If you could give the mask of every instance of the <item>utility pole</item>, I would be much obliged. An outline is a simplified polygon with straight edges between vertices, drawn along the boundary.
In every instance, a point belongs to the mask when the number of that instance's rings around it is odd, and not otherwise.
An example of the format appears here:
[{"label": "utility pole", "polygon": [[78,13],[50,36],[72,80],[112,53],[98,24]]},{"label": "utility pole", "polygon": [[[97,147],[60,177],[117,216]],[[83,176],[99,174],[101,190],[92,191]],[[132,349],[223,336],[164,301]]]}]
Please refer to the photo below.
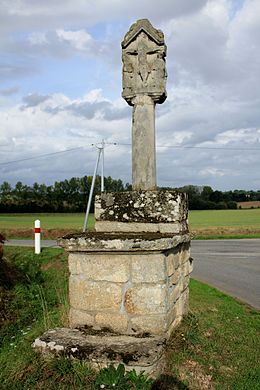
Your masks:
[{"label": "utility pole", "polygon": [[86,232],[89,215],[94,188],[96,176],[99,164],[101,154],[102,156],[101,175],[101,192],[104,192],[104,146],[105,144],[103,139],[100,146],[96,146],[98,150],[98,153],[95,166],[93,175],[92,180],[91,187],[88,200],[87,206],[84,223],[83,230],[83,232]]}]

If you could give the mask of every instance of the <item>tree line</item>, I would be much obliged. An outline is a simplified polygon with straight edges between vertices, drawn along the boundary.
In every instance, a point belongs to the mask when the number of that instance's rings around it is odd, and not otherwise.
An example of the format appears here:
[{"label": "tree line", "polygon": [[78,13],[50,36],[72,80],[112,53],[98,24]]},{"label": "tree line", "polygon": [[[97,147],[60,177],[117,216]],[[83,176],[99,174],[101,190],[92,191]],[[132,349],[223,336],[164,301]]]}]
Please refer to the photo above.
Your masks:
[{"label": "tree line", "polygon": [[218,190],[214,190],[209,186],[199,187],[191,185],[180,188],[180,190],[188,194],[189,202],[189,208],[192,210],[215,209],[237,209],[237,202],[255,201],[260,200],[260,191],[256,191],[236,190],[223,192]]},{"label": "tree line", "polygon": [[[56,182],[52,185],[48,185],[35,183],[31,186],[24,184],[19,180],[13,188],[6,180],[0,186],[0,212],[4,213],[41,212],[84,212],[87,204],[92,180],[92,176],[85,176],[81,178],[74,177],[68,180]],[[189,203],[189,208],[194,210],[199,209],[233,209],[237,208],[237,202],[260,200],[260,191],[253,191],[237,190],[224,192],[212,189],[210,186],[199,187],[190,185],[176,189],[188,193]],[[113,192],[130,191],[132,188],[129,183],[124,184],[121,179],[114,179],[109,176],[104,178],[104,186],[106,192]],[[100,193],[101,187],[101,178],[97,175],[94,188],[94,195]],[[93,213],[94,205],[94,196],[93,197],[91,210]],[[174,190],[168,187],[169,190]]]},{"label": "tree line", "polygon": [[[19,180],[13,188],[6,180],[0,186],[0,212],[4,213],[41,212],[85,212],[92,182],[92,176],[85,176],[81,178],[74,177],[68,180],[56,182],[52,185],[48,185],[35,183],[31,186],[24,184]],[[128,184],[124,185],[121,179],[116,180],[109,176],[104,178],[104,185],[107,192],[113,192],[124,191],[130,188]],[[94,195],[101,191],[101,180],[100,176],[97,176],[94,188]],[[94,205],[94,196],[93,197],[91,210],[93,213]]]}]

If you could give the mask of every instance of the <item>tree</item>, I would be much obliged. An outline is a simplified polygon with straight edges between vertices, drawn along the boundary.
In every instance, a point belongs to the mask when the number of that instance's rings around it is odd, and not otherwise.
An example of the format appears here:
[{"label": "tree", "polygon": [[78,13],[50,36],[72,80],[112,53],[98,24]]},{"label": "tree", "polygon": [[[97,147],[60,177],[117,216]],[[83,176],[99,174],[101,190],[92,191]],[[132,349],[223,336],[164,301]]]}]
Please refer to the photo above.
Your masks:
[{"label": "tree", "polygon": [[201,194],[202,199],[206,201],[213,200],[212,198],[211,200],[211,196],[213,192],[213,189],[209,186],[204,186],[202,191]]}]

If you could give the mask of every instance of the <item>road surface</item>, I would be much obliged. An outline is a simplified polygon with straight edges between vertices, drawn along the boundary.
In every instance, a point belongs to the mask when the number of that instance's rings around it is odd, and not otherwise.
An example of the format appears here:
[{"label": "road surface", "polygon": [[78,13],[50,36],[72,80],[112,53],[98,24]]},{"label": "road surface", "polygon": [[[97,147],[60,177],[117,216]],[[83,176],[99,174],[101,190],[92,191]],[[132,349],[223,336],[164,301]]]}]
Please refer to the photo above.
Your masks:
[{"label": "road surface", "polygon": [[[239,240],[198,240],[192,241],[191,248],[191,255],[194,259],[194,268],[192,276],[194,278],[207,283],[249,304],[260,310],[260,239],[241,239]],[[26,246],[34,246],[33,240],[10,240],[5,245]],[[45,240],[42,243],[42,247],[55,247],[57,241]]]},{"label": "road surface", "polygon": [[218,240],[192,241],[191,250],[191,254],[194,259],[194,270],[192,275],[194,278],[212,285],[221,290],[248,303],[256,308],[260,309],[260,239],[242,239],[240,240]]}]

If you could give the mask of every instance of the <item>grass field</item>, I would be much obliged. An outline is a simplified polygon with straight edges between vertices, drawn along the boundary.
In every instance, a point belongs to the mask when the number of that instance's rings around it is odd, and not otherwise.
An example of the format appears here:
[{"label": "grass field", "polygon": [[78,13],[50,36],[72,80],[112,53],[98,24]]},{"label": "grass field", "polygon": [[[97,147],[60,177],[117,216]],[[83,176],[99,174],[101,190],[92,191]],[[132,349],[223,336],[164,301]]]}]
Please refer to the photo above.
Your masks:
[{"label": "grass field", "polygon": [[[47,360],[36,354],[31,347],[32,342],[47,329],[59,326],[68,326],[68,278],[67,255],[62,249],[44,249],[40,255],[34,255],[32,248],[24,248],[6,247],[5,252],[6,260],[0,262],[0,371],[0,390],[32,390],[36,389],[45,390],[87,390],[100,389],[100,375],[93,371],[83,362],[69,360],[64,357]],[[167,353],[167,369],[152,387],[144,385],[144,378],[133,376],[133,387],[114,387],[126,390],[130,389],[135,390],[211,389],[258,390],[260,381],[260,333],[260,313],[209,286],[192,280],[190,286],[190,311],[173,335],[169,343]]]},{"label": "grass field", "polygon": [[[226,237],[260,237],[260,209],[245,209],[241,210],[193,210],[189,212],[189,217],[190,229],[195,237],[217,238]],[[9,237],[31,237],[33,233],[34,219],[40,219],[43,233],[43,237],[56,237],[75,230],[81,231],[84,223],[84,213],[80,214],[0,214],[0,231],[4,232]],[[94,229],[94,216],[90,214],[89,223],[89,229]]]},{"label": "grass field", "polygon": [[244,209],[242,210],[193,210],[189,212],[189,218],[190,228],[195,237],[210,238],[238,238],[251,237],[260,238],[260,209]]}]

